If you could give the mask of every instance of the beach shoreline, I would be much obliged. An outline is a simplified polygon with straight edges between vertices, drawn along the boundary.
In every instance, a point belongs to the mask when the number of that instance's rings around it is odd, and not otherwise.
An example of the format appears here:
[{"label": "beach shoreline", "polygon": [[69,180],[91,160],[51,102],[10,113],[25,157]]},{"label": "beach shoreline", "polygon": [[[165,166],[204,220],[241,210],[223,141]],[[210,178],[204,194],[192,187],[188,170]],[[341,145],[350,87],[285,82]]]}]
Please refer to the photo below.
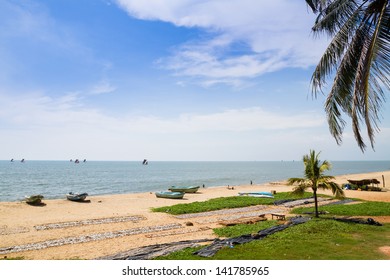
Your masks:
[{"label": "beach shoreline", "polygon": [[[26,259],[44,260],[59,259],[93,259],[148,245],[158,244],[182,240],[215,238],[212,229],[220,226],[217,220],[210,217],[180,219],[166,213],[152,213],[151,208],[198,201],[204,201],[218,197],[237,196],[239,192],[256,191],[266,191],[287,192],[293,189],[284,182],[272,182],[263,184],[213,187],[200,188],[198,193],[185,195],[184,199],[177,200],[156,198],[154,192],[106,195],[102,196],[89,196],[90,203],[81,203],[73,202],[63,199],[43,200],[45,206],[32,206],[22,202],[0,202],[0,248],[14,248],[8,252],[0,254],[0,258],[13,258],[22,257]],[[382,188],[382,175],[385,180],[387,191],[378,192],[346,190],[346,196],[350,198],[357,198],[373,201],[383,201],[390,202],[390,171],[340,175],[335,177],[335,181],[340,184],[348,183],[348,179],[358,180],[365,179],[378,179]],[[20,252],[15,252],[15,246],[20,246]],[[268,211],[282,211],[275,207]],[[331,194],[321,190],[320,193]],[[188,221],[194,225],[188,226]]]}]

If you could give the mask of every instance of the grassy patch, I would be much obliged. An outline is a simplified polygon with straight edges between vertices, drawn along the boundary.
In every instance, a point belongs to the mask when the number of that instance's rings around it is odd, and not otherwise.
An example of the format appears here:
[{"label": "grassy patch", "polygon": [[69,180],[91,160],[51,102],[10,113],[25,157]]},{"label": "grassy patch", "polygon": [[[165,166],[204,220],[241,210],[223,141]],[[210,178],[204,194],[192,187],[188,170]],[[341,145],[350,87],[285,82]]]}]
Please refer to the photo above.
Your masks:
[{"label": "grassy patch", "polygon": [[212,199],[202,202],[196,202],[185,204],[179,204],[171,206],[162,207],[156,208],[152,208],[152,212],[165,212],[176,215],[180,214],[195,213],[204,212],[223,209],[244,207],[258,205],[271,205],[277,200],[288,199],[292,199],[307,198],[312,196],[312,193],[308,192],[303,195],[305,196],[294,196],[287,192],[278,193],[272,198],[262,198],[245,196],[241,196],[225,197]]},{"label": "grassy patch", "polygon": [[[360,216],[390,216],[390,203],[384,202],[361,202],[363,203],[355,204],[328,205],[320,206],[319,209],[321,211],[328,211],[332,215]],[[292,210],[292,213],[299,214],[306,212],[315,212],[314,207],[306,208],[308,207],[301,207]]]},{"label": "grassy patch", "polygon": [[26,259],[22,256],[20,257],[10,257],[12,258],[6,257],[0,258],[0,260],[22,260]]},{"label": "grassy patch", "polygon": [[[365,260],[388,259],[389,258],[378,250],[379,247],[389,243],[390,235],[390,224],[386,224],[381,227],[365,225],[344,223],[325,219],[314,219],[306,223],[292,227],[285,230],[269,236],[262,240],[253,241],[249,243],[241,245],[237,245],[232,248],[224,248],[217,253],[214,257],[206,259],[214,260],[259,260],[261,259],[278,260]],[[165,257],[161,257],[158,259],[182,260],[205,259],[192,254],[200,248],[192,248],[171,254]],[[250,233],[254,230],[253,225],[241,225],[239,226],[231,227],[228,232],[224,233],[225,236],[236,236],[243,233],[241,232]]]}]

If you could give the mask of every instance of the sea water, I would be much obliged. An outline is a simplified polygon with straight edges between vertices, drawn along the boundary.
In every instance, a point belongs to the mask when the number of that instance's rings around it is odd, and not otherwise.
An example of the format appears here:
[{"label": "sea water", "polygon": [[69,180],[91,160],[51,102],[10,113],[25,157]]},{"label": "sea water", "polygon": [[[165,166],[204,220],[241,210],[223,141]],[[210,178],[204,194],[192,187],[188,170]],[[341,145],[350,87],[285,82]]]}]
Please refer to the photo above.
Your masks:
[{"label": "sea water", "polygon": [[[86,192],[91,196],[95,195],[152,192],[166,190],[171,186],[203,186],[208,187],[250,184],[259,184],[287,179],[291,177],[303,177],[303,163],[299,161],[283,161],[265,162],[261,161],[241,162],[169,162],[157,161],[144,165],[140,162],[91,161],[76,163],[68,161],[28,161],[22,162],[0,161],[0,201],[15,201],[22,200],[26,195],[41,194],[47,199],[64,198],[67,192]],[[390,161],[334,161],[332,165],[331,175],[362,173],[390,170]]]}]

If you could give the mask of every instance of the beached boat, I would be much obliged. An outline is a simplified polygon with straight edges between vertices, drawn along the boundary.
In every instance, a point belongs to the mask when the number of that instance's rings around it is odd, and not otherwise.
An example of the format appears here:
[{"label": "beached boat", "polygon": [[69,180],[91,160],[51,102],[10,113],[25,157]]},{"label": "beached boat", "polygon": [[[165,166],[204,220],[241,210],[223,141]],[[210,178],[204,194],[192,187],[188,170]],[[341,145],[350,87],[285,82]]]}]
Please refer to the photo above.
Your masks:
[{"label": "beached boat", "polygon": [[156,197],[161,198],[180,199],[182,199],[183,198],[185,193],[183,192],[174,192],[160,191],[162,192],[157,192],[155,193]]},{"label": "beached boat", "polygon": [[33,195],[29,196],[26,196],[25,199],[26,203],[33,205],[36,205],[41,204],[42,200],[45,197],[42,195]]},{"label": "beached boat", "polygon": [[168,190],[172,191],[173,192],[180,192],[189,193],[193,193],[197,192],[200,187],[198,186],[194,187],[196,186],[181,186],[183,187],[177,186],[171,186]]},{"label": "beached boat", "polygon": [[83,193],[79,194],[80,193],[73,193],[71,192],[66,195],[66,196],[68,200],[75,201],[84,201],[88,195],[87,193]]},{"label": "beached boat", "polygon": [[270,192],[241,192],[240,191],[239,196],[244,196],[259,197],[270,198],[274,198],[273,194]]}]

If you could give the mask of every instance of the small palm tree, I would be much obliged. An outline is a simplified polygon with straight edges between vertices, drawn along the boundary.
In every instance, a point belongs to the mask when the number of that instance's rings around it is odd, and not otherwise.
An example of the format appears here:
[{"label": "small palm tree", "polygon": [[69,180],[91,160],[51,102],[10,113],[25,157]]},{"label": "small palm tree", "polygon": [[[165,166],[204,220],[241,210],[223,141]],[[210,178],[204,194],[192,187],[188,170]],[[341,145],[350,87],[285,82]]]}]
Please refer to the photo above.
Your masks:
[{"label": "small palm tree", "polygon": [[344,193],[342,189],[339,185],[331,181],[335,178],[332,176],[325,175],[324,172],[331,169],[331,163],[325,160],[321,163],[319,159],[319,153],[316,154],[314,150],[310,150],[310,155],[303,155],[303,160],[305,168],[304,174],[304,178],[292,178],[288,179],[288,184],[291,185],[297,184],[297,187],[293,189],[293,194],[303,195],[303,194],[307,188],[312,188],[315,202],[315,217],[319,217],[318,210],[317,191],[319,188],[324,189],[331,189],[336,198],[344,198]]}]

